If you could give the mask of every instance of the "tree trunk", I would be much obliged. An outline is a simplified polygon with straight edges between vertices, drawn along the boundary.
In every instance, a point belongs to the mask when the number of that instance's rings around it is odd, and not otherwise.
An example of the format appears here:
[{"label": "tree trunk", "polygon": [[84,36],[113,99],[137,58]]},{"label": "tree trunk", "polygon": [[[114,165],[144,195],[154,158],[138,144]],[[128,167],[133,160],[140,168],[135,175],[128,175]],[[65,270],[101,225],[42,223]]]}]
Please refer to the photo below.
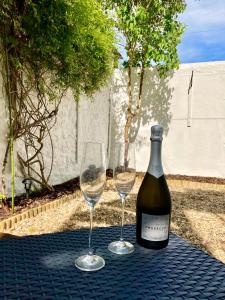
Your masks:
[{"label": "tree trunk", "polygon": [[126,168],[127,164],[128,148],[128,144],[130,140],[129,137],[131,125],[133,117],[132,109],[132,81],[131,77],[132,69],[130,65],[128,67],[128,82],[127,86],[128,92],[128,102],[127,111],[125,128],[124,133],[125,150],[124,157],[124,165]]},{"label": "tree trunk", "polygon": [[136,138],[138,133],[138,130],[140,126],[140,121],[139,116],[140,114],[143,96],[143,88],[145,72],[144,63],[141,68],[140,78],[139,85],[139,90],[137,102],[136,108],[134,116],[137,117],[138,121],[138,125],[136,129],[136,133],[135,131],[132,137],[131,136],[132,141],[135,141]]},{"label": "tree trunk", "polygon": [[130,65],[129,64],[128,71],[128,82],[127,86],[128,92],[128,103],[127,110],[126,121],[124,135],[124,142],[127,143],[129,142],[129,134],[131,123],[133,118],[132,109],[131,111],[132,103],[132,85],[131,74],[132,70]]},{"label": "tree trunk", "polygon": [[139,115],[142,102],[143,86],[145,72],[145,68],[143,63],[141,70],[140,76],[139,91],[138,99],[136,109],[136,116]]}]

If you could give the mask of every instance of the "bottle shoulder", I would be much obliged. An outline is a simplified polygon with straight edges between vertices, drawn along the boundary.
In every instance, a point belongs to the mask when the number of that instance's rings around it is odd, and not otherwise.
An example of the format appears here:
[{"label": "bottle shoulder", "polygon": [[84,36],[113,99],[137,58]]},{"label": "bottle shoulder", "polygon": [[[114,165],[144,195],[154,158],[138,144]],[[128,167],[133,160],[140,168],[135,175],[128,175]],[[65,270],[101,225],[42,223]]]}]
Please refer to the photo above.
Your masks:
[{"label": "bottle shoulder", "polygon": [[170,194],[165,177],[163,174],[161,177],[157,178],[148,173],[146,173],[142,183],[139,190],[137,197],[137,207],[141,207],[143,208],[157,210],[161,210],[162,209],[166,211],[170,211],[171,207],[171,199]]},{"label": "bottle shoulder", "polygon": [[168,185],[167,184],[164,174],[158,178],[152,175],[147,172],[146,173],[140,187],[139,191],[143,190],[141,189],[156,190],[163,190],[168,192],[169,193]]}]

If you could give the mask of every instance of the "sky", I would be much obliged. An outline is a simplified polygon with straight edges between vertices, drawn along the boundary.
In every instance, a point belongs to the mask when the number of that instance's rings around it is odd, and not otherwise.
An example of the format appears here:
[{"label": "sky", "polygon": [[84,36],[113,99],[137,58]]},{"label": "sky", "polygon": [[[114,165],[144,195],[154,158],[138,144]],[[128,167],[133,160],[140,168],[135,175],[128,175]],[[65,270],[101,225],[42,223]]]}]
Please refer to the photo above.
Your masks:
[{"label": "sky", "polygon": [[186,30],[183,36],[182,42],[178,47],[178,51],[181,63],[204,62],[211,61],[218,61],[225,60],[225,0],[186,0],[187,6],[186,11],[180,16],[180,20],[186,25]]}]

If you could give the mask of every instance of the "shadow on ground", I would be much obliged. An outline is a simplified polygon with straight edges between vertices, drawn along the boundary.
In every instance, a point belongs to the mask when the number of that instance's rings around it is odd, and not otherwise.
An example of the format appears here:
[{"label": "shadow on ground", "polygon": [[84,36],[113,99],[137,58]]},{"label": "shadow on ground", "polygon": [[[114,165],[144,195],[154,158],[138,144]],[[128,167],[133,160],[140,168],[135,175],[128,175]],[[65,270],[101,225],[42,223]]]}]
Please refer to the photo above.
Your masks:
[{"label": "shadow on ground", "polygon": [[[213,191],[193,190],[188,190],[184,192],[171,192],[173,202],[171,230],[188,241],[204,250],[210,254],[225,262],[225,240],[220,240],[220,235],[225,237],[225,193]],[[121,210],[119,198],[115,196],[115,200],[97,205],[94,216],[94,226],[105,226],[120,225],[121,219]],[[87,228],[89,225],[89,215],[88,208],[74,213],[63,225],[60,229],[60,231],[73,230],[82,227],[77,225],[78,221],[84,223]],[[125,210],[125,223],[128,224],[135,223],[136,193],[132,193],[127,200]]]}]

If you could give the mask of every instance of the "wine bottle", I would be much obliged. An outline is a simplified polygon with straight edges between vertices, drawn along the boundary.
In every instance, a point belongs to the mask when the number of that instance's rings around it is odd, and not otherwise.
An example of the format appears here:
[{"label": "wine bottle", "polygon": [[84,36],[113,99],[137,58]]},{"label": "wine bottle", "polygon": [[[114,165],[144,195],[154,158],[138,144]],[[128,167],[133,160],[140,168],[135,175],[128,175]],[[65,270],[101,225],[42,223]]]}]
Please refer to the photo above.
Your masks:
[{"label": "wine bottle", "polygon": [[136,238],[138,244],[144,247],[152,249],[160,249],[167,246],[169,239],[169,233],[171,213],[171,199],[170,194],[163,171],[161,159],[161,148],[163,131],[163,127],[160,125],[151,126],[151,155],[148,168],[138,193],[136,207]]}]

